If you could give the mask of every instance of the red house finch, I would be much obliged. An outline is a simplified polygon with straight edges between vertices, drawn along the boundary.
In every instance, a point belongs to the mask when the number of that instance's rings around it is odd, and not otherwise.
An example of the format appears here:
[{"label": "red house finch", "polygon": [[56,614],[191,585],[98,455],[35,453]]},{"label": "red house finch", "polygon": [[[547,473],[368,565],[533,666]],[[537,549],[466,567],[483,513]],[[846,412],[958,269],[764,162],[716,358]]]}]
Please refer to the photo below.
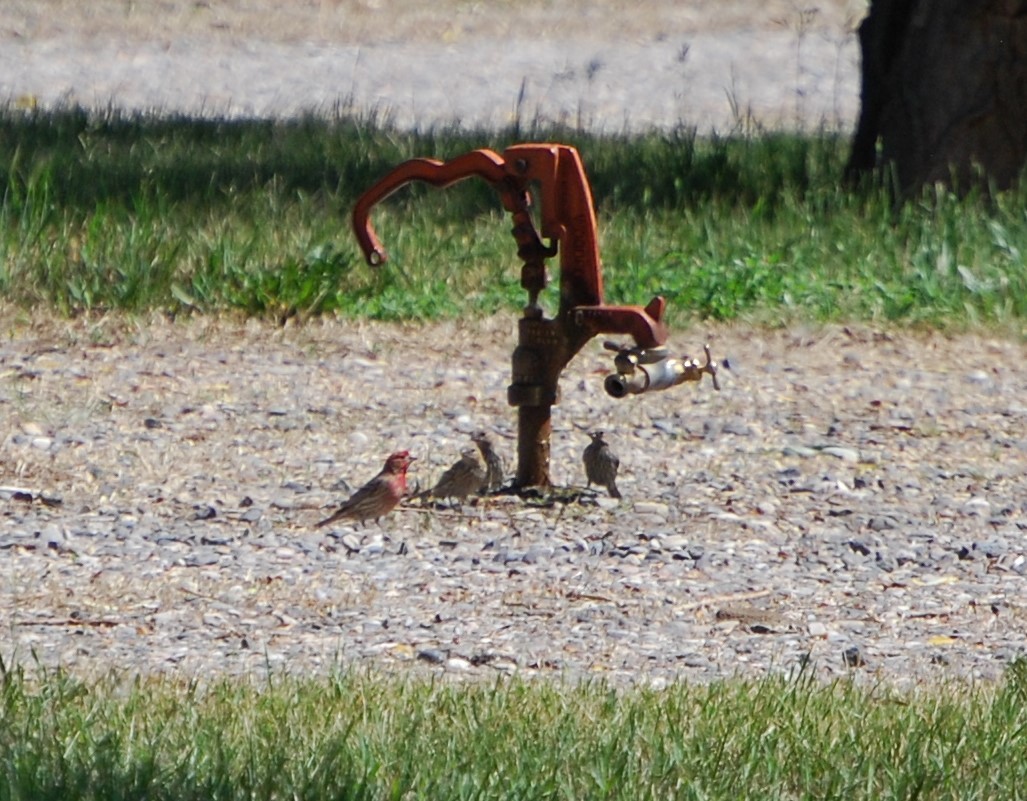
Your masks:
[{"label": "red house finch", "polygon": [[433,488],[422,494],[438,498],[450,498],[461,500],[480,491],[486,479],[486,472],[473,449],[467,449],[462,452],[461,458],[446,470],[438,480]]},{"label": "red house finch", "polygon": [[504,477],[504,467],[502,459],[496,451],[491,437],[484,431],[477,431],[471,435],[472,440],[477,446],[485,463],[485,480],[479,491],[486,492],[492,492],[498,489],[502,485]]},{"label": "red house finch", "polygon": [[373,478],[358,490],[332,515],[316,524],[320,527],[342,520],[353,520],[362,523],[370,519],[377,520],[389,512],[399,503],[406,491],[406,471],[415,458],[409,455],[407,450],[395,452],[388,457],[382,470]]},{"label": "red house finch", "polygon": [[583,453],[583,460],[589,487],[593,483],[606,487],[611,498],[622,498],[621,494],[616,486],[616,477],[619,466],[619,460],[605,441],[603,431],[595,431],[590,434],[592,440]]}]

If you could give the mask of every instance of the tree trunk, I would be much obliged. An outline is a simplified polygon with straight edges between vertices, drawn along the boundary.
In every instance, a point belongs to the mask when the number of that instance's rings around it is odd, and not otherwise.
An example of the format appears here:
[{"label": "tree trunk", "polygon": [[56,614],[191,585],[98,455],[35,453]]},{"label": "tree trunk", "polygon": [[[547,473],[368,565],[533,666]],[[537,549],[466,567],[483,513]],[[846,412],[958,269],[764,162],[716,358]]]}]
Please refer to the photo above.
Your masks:
[{"label": "tree trunk", "polygon": [[1027,160],[1027,0],[871,0],[870,12],[858,30],[862,55],[861,111],[845,175],[851,179],[880,168],[889,173],[900,196],[914,195],[923,186],[941,182],[962,193],[984,181],[999,189],[1015,184]]}]

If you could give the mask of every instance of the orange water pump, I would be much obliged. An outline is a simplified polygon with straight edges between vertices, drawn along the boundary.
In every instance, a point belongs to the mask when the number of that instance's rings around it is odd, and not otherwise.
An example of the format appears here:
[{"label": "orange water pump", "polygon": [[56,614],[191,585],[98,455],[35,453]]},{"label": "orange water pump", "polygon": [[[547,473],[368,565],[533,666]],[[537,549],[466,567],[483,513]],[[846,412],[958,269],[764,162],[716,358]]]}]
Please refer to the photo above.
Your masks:
[{"label": "orange water pump", "polygon": [[[596,219],[590,186],[577,150],[567,145],[534,143],[511,146],[500,154],[486,149],[476,150],[446,162],[418,158],[400,164],[360,197],[353,211],[353,230],[368,263],[376,268],[388,260],[368,216],[375,205],[409,182],[422,181],[442,188],[474,175],[495,186],[514,223],[512,231],[522,261],[521,284],[529,296],[519,323],[519,339],[512,358],[512,381],[508,389],[508,402],[518,408],[517,488],[550,487],[549,459],[552,408],[559,400],[559,377],[564,367],[592,337],[601,334],[629,335],[635,345],[622,346],[607,341],[606,347],[617,352],[614,371],[605,381],[606,392],[615,397],[662,389],[709,374],[717,387],[716,368],[707,349],[705,363],[670,357],[666,346],[667,332],[663,319],[666,303],[662,297],[655,297],[645,306],[613,306],[604,304],[602,272],[598,248]],[[538,298],[548,282],[546,260],[560,254],[559,307],[555,316],[547,319]],[[533,215],[534,192],[538,193],[538,228]]]}]

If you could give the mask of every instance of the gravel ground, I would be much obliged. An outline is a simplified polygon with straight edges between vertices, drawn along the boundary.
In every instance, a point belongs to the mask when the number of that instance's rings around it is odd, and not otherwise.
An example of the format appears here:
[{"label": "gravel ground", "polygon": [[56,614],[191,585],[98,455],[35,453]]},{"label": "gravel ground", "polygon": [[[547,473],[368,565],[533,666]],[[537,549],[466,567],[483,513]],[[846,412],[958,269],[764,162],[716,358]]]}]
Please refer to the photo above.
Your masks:
[{"label": "gravel ground", "polygon": [[[601,392],[610,357],[595,342],[570,365],[555,420],[553,476],[563,486],[584,483],[580,458],[590,428],[603,428],[622,460],[620,503],[597,494],[550,508],[503,496],[449,510],[408,503],[376,527],[313,529],[312,524],[377,471],[389,450],[407,447],[419,457],[411,478],[426,487],[456,458],[478,426],[493,430],[510,459],[515,416],[505,403],[513,320],[471,326],[396,327],[323,321],[285,330],[251,322],[11,324],[0,349],[0,415],[4,420],[0,515],[0,653],[5,663],[38,661],[90,673],[118,666],[150,673],[259,673],[269,668],[315,674],[341,663],[479,677],[515,671],[523,675],[601,675],[619,683],[761,675],[806,664],[826,679],[846,672],[899,683],[950,678],[995,679],[1027,643],[1026,371],[1024,345],[967,336],[951,339],[844,329],[766,333],[732,328],[713,331],[713,350],[733,363],[719,393],[706,383],[618,401]],[[672,338],[679,349],[699,344],[706,332],[683,331]]]}]

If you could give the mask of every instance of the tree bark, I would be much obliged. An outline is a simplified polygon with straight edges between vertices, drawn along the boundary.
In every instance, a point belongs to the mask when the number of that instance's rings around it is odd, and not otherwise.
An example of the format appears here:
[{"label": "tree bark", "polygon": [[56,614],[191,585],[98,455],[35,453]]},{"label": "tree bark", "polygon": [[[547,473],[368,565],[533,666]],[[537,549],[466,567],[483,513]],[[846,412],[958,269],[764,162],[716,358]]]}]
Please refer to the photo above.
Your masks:
[{"label": "tree bark", "polygon": [[862,61],[861,111],[845,173],[850,180],[879,169],[887,172],[900,196],[912,196],[924,186],[940,182],[962,193],[983,182],[1000,189],[1014,185],[1027,161],[1027,0],[872,0],[870,10],[859,31]]}]

